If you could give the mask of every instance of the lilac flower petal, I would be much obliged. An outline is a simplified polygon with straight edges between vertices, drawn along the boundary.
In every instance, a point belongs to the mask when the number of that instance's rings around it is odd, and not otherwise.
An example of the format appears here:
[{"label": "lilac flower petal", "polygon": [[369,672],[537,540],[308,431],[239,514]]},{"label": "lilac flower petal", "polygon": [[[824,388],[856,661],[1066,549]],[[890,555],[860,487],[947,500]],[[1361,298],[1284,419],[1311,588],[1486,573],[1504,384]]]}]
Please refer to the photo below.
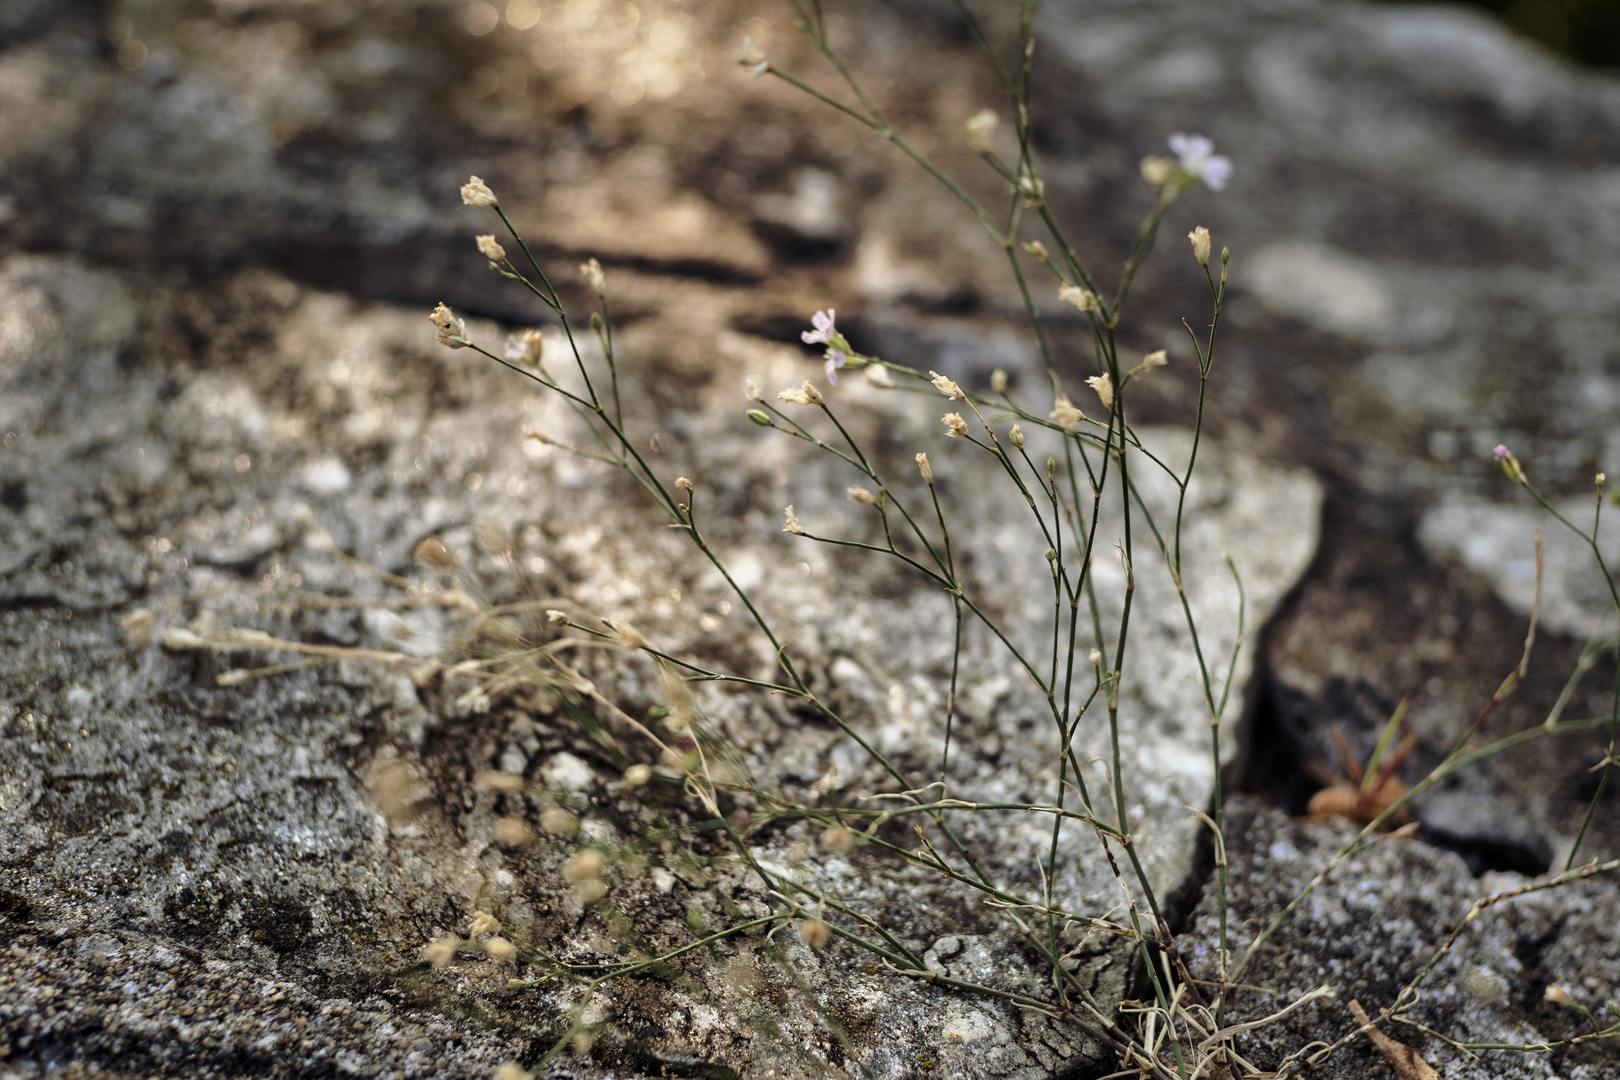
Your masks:
[{"label": "lilac flower petal", "polygon": [[1172,152],[1180,156],[1185,155],[1189,137],[1182,133],[1178,132],[1171,135],[1168,140],[1168,145]]},{"label": "lilac flower petal", "polygon": [[1204,182],[1212,191],[1223,191],[1231,175],[1232,165],[1231,160],[1219,154],[1208,158],[1203,164],[1201,175]]},{"label": "lilac flower petal", "polygon": [[1510,455],[1508,448],[1503,444],[1498,444],[1493,450],[1496,460],[1501,461],[1507,460]]}]

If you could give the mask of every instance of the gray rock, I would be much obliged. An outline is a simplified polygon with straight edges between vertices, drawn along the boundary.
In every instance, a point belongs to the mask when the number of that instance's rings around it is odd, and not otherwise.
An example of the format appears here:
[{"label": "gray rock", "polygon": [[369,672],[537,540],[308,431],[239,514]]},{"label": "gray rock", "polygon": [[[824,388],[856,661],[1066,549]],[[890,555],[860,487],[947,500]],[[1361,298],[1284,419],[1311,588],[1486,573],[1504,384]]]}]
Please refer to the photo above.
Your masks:
[{"label": "gray rock", "polygon": [[[253,625],[289,638],[430,655],[458,640],[454,611],[385,607],[383,582],[303,541],[315,523],[346,553],[445,588],[409,560],[417,539],[443,535],[481,598],[530,596],[634,623],[660,645],[771,670],[723,591],[666,532],[647,538],[636,492],[523,436],[570,433],[570,416],[428,342],[421,312],[442,297],[484,318],[539,320],[532,298],[490,285],[467,240],[483,223],[448,203],[468,171],[491,177],[560,283],[590,254],[608,262],[632,400],[650,402],[641,431],[738,522],[715,536],[751,589],[771,598],[818,685],[917,776],[937,771],[941,597],[778,535],[783,503],[829,530],[860,527],[839,473],[738,422],[740,376],[792,383],[817,369],[790,341],[812,309],[837,305],[860,346],[982,385],[1001,366],[1026,396],[1044,392],[997,251],[891,153],[775,84],[730,80],[736,31],[651,3],[633,28],[570,6],[537,30],[469,34],[459,4],[321,2],[196,11],[153,0],[108,27],[71,5],[24,4],[0,18],[0,229],[6,309],[0,316],[0,627],[4,633],[4,1032],[18,1070],[72,1057],[126,1074],[341,1070],[485,1075],[500,1059],[537,1059],[576,1000],[556,986],[519,989],[473,952],[438,973],[420,966],[420,946],[482,908],[572,961],[626,954],[611,921],[581,908],[557,873],[571,843],[549,837],[520,852],[489,843],[495,817],[541,812],[472,788],[478,770],[570,758],[597,811],[629,810],[614,758],[545,700],[484,695],[463,675],[417,685],[401,669],[341,664],[218,689],[225,665],[275,663],[286,655],[167,653],[127,642],[116,619],[141,605],[165,628]],[[1503,440],[1562,498],[1611,461],[1613,308],[1601,286],[1613,264],[1616,86],[1522,50],[1487,22],[1452,12],[1258,1],[1234,6],[1096,3],[1045,7],[1039,93],[1066,106],[1040,118],[1050,194],[1094,265],[1116,266],[1148,201],[1134,165],[1172,130],[1206,129],[1239,164],[1226,196],[1189,195],[1171,212],[1167,238],[1203,221],[1238,251],[1190,584],[1214,653],[1234,643],[1223,546],[1244,570],[1254,634],[1311,557],[1320,494],[1301,466],[1329,479],[1324,549],[1265,645],[1261,699],[1304,749],[1327,759],[1326,720],[1353,720],[1356,750],[1404,693],[1431,758],[1514,660],[1524,627],[1468,568],[1458,531],[1416,524],[1437,494],[1470,512],[1513,495],[1487,456]],[[1044,1076],[1103,1062],[1096,1044],[1038,1015],[899,979],[842,944],[815,953],[788,934],[717,947],[669,977],[613,983],[591,1007],[599,1045],[552,1075],[698,1068]],[[1140,622],[1139,676],[1126,684],[1126,767],[1154,774],[1133,810],[1160,890],[1184,885],[1211,776],[1204,714],[1170,619]],[[763,857],[892,918],[908,948],[1005,990],[1046,992],[1025,946],[962,894],[860,849],[835,857],[802,825],[770,835]],[[988,182],[960,141],[961,122],[996,95],[936,3],[863,12],[854,66],[905,77],[881,92],[952,170]],[[1548,741],[1436,794],[1425,824],[1473,825],[1467,843],[1556,853],[1578,824],[1590,745]],[[1044,572],[1038,552],[996,543],[1025,509],[981,483],[985,463],[940,438],[935,417],[846,383],[838,401],[895,476],[927,446],[949,492],[979,500],[958,532],[987,591]],[[949,786],[960,797],[1047,797],[1052,748],[1027,685],[973,635]],[[847,795],[877,789],[856,746],[793,712],[711,692],[701,702],[761,782],[804,793],[829,772]],[[730,867],[615,869],[609,902],[662,944],[761,904],[756,881]],[[1127,349],[1171,348],[1173,366],[1139,385],[1143,422],[1185,424],[1193,399],[1179,318],[1204,310],[1190,263],[1164,255],[1141,275]],[[1033,891],[1040,829],[962,816],[994,872]],[[1498,722],[1535,723],[1575,645],[1545,634],[1532,679]],[[644,707],[658,696],[650,670],[586,665],[605,693]],[[1075,904],[1113,905],[1106,868],[1072,858],[1058,891]],[[359,608],[276,607],[252,593],[264,579],[359,601]],[[1442,908],[1467,891],[1451,857],[1408,846]],[[1126,960],[1099,946],[1082,963],[1105,999],[1127,992]],[[1552,941],[1561,958],[1610,948],[1601,923],[1577,917]],[[1052,296],[1039,296],[1068,376],[1085,345]],[[1163,611],[1168,584],[1143,571],[1139,611]],[[1580,625],[1581,585],[1569,578],[1560,630]],[[1498,983],[1477,972],[1461,993],[1484,1010]],[[1613,850],[1612,814],[1603,813],[1586,850]],[[481,540],[489,520],[511,533],[511,557]],[[1262,723],[1248,737],[1251,768],[1274,742]],[[1516,970],[1495,954],[1477,961],[1511,987]],[[618,835],[598,816],[581,836],[608,846]],[[1413,913],[1402,948],[1438,929]]]}]

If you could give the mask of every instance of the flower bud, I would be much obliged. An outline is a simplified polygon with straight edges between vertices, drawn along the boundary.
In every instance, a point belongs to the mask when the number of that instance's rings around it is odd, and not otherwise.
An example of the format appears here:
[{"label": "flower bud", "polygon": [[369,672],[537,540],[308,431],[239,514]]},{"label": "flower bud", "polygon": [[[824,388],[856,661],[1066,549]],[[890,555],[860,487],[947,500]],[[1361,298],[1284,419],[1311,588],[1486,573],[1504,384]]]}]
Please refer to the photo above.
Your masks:
[{"label": "flower bud", "polygon": [[847,489],[847,494],[850,499],[864,505],[874,505],[876,501],[876,495],[865,487],[852,486]]},{"label": "flower bud", "polygon": [[929,486],[934,486],[934,476],[926,452],[922,452],[915,455],[915,460],[922,478]]},{"label": "flower bud", "polygon": [[1159,156],[1150,156],[1142,159],[1140,166],[1141,175],[1144,181],[1156,188],[1162,188],[1175,176],[1176,164],[1172,159]]},{"label": "flower bud", "polygon": [[992,141],[999,124],[999,119],[993,111],[985,109],[977,113],[966,122],[967,143],[974,152],[987,155],[993,151]]},{"label": "flower bud", "polygon": [[1016,448],[1023,449],[1025,445],[1025,438],[1020,425],[1016,424],[1011,428],[1009,435],[1009,439]]},{"label": "flower bud", "polygon": [[1199,225],[1188,235],[1196,261],[1201,265],[1207,267],[1209,263],[1211,247],[1211,238],[1208,228]]},{"label": "flower bud", "polygon": [[628,788],[643,786],[651,780],[652,770],[650,766],[643,764],[634,764],[625,769],[623,776],[624,785]]},{"label": "flower bud", "polygon": [[992,373],[990,383],[992,392],[1002,394],[1006,392],[1008,384],[1008,373],[1003,369],[997,368]]},{"label": "flower bud", "polygon": [[758,409],[749,409],[746,414],[751,421],[757,425],[767,427],[773,427],[774,424],[770,416],[762,410]]},{"label": "flower bud", "polygon": [[579,270],[581,277],[593,291],[600,297],[605,295],[605,274],[598,260],[593,258],[580,265]]}]

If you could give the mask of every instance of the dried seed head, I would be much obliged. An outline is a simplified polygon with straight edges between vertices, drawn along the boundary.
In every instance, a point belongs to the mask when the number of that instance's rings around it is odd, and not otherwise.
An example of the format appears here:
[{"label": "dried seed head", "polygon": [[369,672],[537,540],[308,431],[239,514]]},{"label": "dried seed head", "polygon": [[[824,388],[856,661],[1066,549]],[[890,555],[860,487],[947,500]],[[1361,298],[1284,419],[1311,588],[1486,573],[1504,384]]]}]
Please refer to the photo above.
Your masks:
[{"label": "dried seed head", "polygon": [[484,518],[475,523],[473,534],[474,543],[480,551],[491,554],[510,554],[512,549],[510,536],[502,524],[492,519]]},{"label": "dried seed head", "polygon": [[439,571],[451,572],[459,569],[459,562],[440,538],[430,536],[422,539],[414,546],[413,555],[415,559]]},{"label": "dried seed head", "polygon": [[1571,1007],[1574,1003],[1572,996],[1563,988],[1555,984],[1549,984],[1544,990],[1544,1000],[1563,1007]]},{"label": "dried seed head", "polygon": [[567,837],[574,835],[579,830],[579,821],[565,809],[557,806],[549,806],[542,812],[540,823],[541,830],[550,836]]},{"label": "dried seed head", "polygon": [[1160,156],[1149,156],[1143,158],[1140,164],[1140,172],[1142,177],[1147,183],[1156,188],[1162,188],[1174,177],[1176,169],[1176,162],[1172,159]]},{"label": "dried seed head", "polygon": [[567,613],[556,609],[548,609],[546,612],[546,618],[549,625],[556,627],[567,626],[570,620]]},{"label": "dried seed head", "polygon": [[1088,662],[1094,667],[1098,667],[1102,664],[1103,658],[1101,652],[1096,648],[1092,648],[1088,654]]},{"label": "dried seed head", "polygon": [[1044,263],[1050,262],[1050,256],[1048,250],[1042,242],[1038,241],[1030,241],[1023,245],[1025,251],[1032,256]]},{"label": "dried seed head", "polygon": [[1064,395],[1059,397],[1056,401],[1053,409],[1048,416],[1066,431],[1072,432],[1079,429],[1081,422],[1085,419],[1082,412],[1074,406],[1068,397]]},{"label": "dried seed head", "polygon": [[492,770],[485,770],[477,773],[474,778],[474,787],[482,791],[506,794],[521,794],[525,789],[527,783],[522,776],[514,773]]},{"label": "dried seed head", "polygon": [[795,535],[805,535],[805,531],[796,516],[793,506],[789,505],[784,509],[785,521],[782,531]]},{"label": "dried seed head", "polygon": [[650,781],[652,774],[652,768],[645,764],[635,764],[630,766],[624,771],[623,778],[624,785],[628,788],[634,788],[644,785]]},{"label": "dried seed head", "polygon": [[1086,382],[1096,393],[1105,409],[1111,410],[1114,400],[1114,389],[1110,374],[1104,374],[1088,378]]},{"label": "dried seed head", "polygon": [[496,842],[508,847],[521,848],[529,846],[534,840],[533,833],[522,819],[510,816],[498,819],[494,826],[493,835]]},{"label": "dried seed head", "polygon": [[120,623],[133,644],[143,648],[151,643],[156,623],[156,615],[149,610],[144,608],[133,610],[122,617]]},{"label": "dried seed head", "polygon": [[517,952],[517,946],[506,938],[500,937],[493,937],[483,943],[484,949],[489,958],[498,964],[506,964],[513,960]]},{"label": "dried seed head", "polygon": [[753,377],[745,378],[743,386],[745,397],[750,401],[758,402],[762,400],[762,393],[758,383]]},{"label": "dried seed head", "polygon": [[575,900],[584,907],[589,907],[604,898],[607,892],[607,885],[599,878],[589,878],[578,881],[573,885],[572,890]]},{"label": "dried seed head", "polygon": [[674,485],[677,489],[684,490],[689,492],[694,490],[694,484],[689,478],[682,476],[675,480]]},{"label": "dried seed head", "polygon": [[605,864],[602,854],[593,849],[585,849],[563,864],[561,873],[565,880],[571,883],[590,878],[600,878]]},{"label": "dried seed head", "polygon": [[1006,392],[1008,385],[1008,373],[1003,369],[997,368],[992,373],[990,383],[992,392],[1002,394]]},{"label": "dried seed head", "polygon": [[1016,448],[1022,449],[1025,445],[1025,438],[1020,425],[1016,424],[1011,428],[1009,435],[1009,439]]},{"label": "dried seed head", "polygon": [[1166,366],[1168,362],[1167,350],[1159,349],[1144,355],[1140,367],[1144,370],[1151,370]]},{"label": "dried seed head", "polygon": [[915,459],[921,475],[926,484],[933,487],[934,481],[934,476],[926,452],[916,454]]},{"label": "dried seed head", "polygon": [[164,630],[161,636],[160,641],[163,648],[173,651],[196,651],[209,649],[210,645],[208,641],[193,631],[177,627],[171,627]]},{"label": "dried seed head", "polygon": [[864,505],[874,505],[876,501],[876,495],[867,488],[856,486],[852,486],[847,489],[847,494],[850,499]]},{"label": "dried seed head", "polygon": [[471,344],[466,335],[464,320],[455,317],[449,307],[441,302],[428,317],[437,328],[436,340],[441,344],[452,349],[468,348]]},{"label": "dried seed head", "polygon": [[544,338],[542,332],[536,329],[526,329],[508,336],[504,357],[509,362],[540,366],[544,351]]},{"label": "dried seed head", "polygon": [[646,647],[646,640],[631,624],[621,622],[619,623],[611,624],[616,634],[619,644],[627,650],[638,651]]},{"label": "dried seed head", "polygon": [[801,939],[811,948],[818,951],[826,947],[832,936],[831,930],[825,922],[819,919],[806,919],[801,922],[798,928]]},{"label": "dried seed head", "polygon": [[476,176],[471,176],[468,182],[461,187],[460,193],[465,205],[477,208],[491,208],[500,206],[494,193],[484,181]]},{"label": "dried seed head", "polygon": [[337,551],[337,546],[331,535],[325,530],[318,527],[309,530],[301,538],[301,543],[312,551],[322,554],[330,554]]},{"label": "dried seed head", "polygon": [[239,685],[248,681],[253,677],[253,671],[246,669],[237,668],[228,670],[216,676],[215,682],[217,687],[229,687]]},{"label": "dried seed head", "polygon": [[863,371],[863,376],[869,384],[881,388],[891,388],[895,386],[894,380],[887,369],[878,363],[867,364]]},{"label": "dried seed head", "polygon": [[518,1063],[509,1062],[500,1066],[494,1075],[494,1080],[533,1080],[533,1074],[522,1068]]},{"label": "dried seed head", "polygon": [[821,838],[823,844],[835,852],[842,853],[847,851],[854,845],[856,837],[854,831],[847,826],[839,825],[828,828],[824,831]]},{"label": "dried seed head", "polygon": [[1059,294],[1060,300],[1074,306],[1082,312],[1093,313],[1101,313],[1101,304],[1096,295],[1088,290],[1072,285],[1066,284],[1060,287]]},{"label": "dried seed head", "polygon": [[969,429],[967,424],[961,415],[957,413],[949,413],[942,417],[942,422],[946,425],[948,437],[965,437],[968,433]]},{"label": "dried seed head", "polygon": [[967,142],[970,148],[976,153],[987,154],[992,152],[994,135],[999,126],[999,118],[991,109],[984,109],[977,113],[966,122]]},{"label": "dried seed head", "polygon": [[478,249],[486,258],[493,262],[504,262],[507,258],[505,250],[492,234],[482,234],[475,237]]},{"label": "dried seed head", "polygon": [[806,380],[797,388],[789,388],[779,392],[778,397],[782,401],[795,404],[820,405],[824,403],[824,397],[814,385]]},{"label": "dried seed head", "polygon": [[480,910],[474,912],[470,919],[468,936],[475,939],[499,933],[501,929],[501,922],[488,913]]},{"label": "dried seed head", "polygon": [[1196,261],[1201,265],[1207,267],[1209,263],[1211,248],[1211,236],[1209,231],[1206,227],[1198,226],[1188,235]]},{"label": "dried seed head", "polygon": [[1044,182],[1037,177],[1027,174],[1019,178],[1018,185],[1022,203],[1026,207],[1033,208],[1041,206],[1044,201]]},{"label": "dried seed head", "polygon": [[934,371],[930,371],[931,382],[946,398],[965,400],[965,395],[956,382]]},{"label": "dried seed head", "polygon": [[580,265],[579,270],[581,277],[598,297],[605,296],[605,274],[597,258],[592,258]]},{"label": "dried seed head", "polygon": [[436,940],[426,946],[424,951],[426,958],[434,968],[443,968],[452,962],[461,944],[459,938],[445,937]]}]

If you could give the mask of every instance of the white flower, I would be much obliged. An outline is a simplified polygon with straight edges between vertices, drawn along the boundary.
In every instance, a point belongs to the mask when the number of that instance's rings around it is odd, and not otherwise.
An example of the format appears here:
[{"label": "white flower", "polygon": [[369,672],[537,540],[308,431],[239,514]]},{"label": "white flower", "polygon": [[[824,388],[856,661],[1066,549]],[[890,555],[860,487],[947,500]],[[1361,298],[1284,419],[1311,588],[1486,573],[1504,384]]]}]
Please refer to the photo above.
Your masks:
[{"label": "white flower", "polygon": [[1060,287],[1059,296],[1060,300],[1071,304],[1083,312],[1092,313],[1101,313],[1101,304],[1096,295],[1088,290],[1069,284],[1065,284]]},{"label": "white flower", "polygon": [[1209,231],[1206,227],[1198,226],[1188,235],[1196,261],[1201,265],[1208,267],[1211,249],[1211,236]]},{"label": "white flower", "polygon": [[965,395],[956,382],[931,369],[930,374],[932,384],[947,398],[965,400]]},{"label": "white flower", "polygon": [[1189,175],[1200,178],[1211,191],[1222,191],[1231,175],[1232,165],[1230,159],[1213,153],[1213,142],[1205,136],[1174,133],[1168,140],[1169,147],[1178,156],[1180,168]]},{"label": "white flower", "polygon": [[1097,394],[1104,408],[1111,410],[1114,400],[1114,390],[1110,375],[1105,373],[1101,375],[1088,378],[1086,382]]},{"label": "white flower", "polygon": [[466,184],[462,185],[460,191],[464,204],[476,208],[490,208],[499,206],[498,200],[493,192],[482,179],[476,176],[471,176]]},{"label": "white flower", "polygon": [[999,124],[998,116],[991,109],[984,109],[977,113],[966,122],[967,142],[970,148],[979,154],[989,154],[992,150],[992,141]]},{"label": "white flower", "polygon": [[824,355],[824,371],[831,385],[838,385],[837,369],[842,368],[847,363],[848,357],[846,353],[835,348],[829,347]]},{"label": "white flower", "polygon": [[744,390],[745,396],[748,400],[757,402],[762,400],[762,394],[756,380],[751,377],[744,379]]},{"label": "white flower", "polygon": [[824,398],[817,388],[806,379],[799,388],[789,388],[779,392],[778,397],[781,401],[796,404],[820,405],[824,403]]},{"label": "white flower", "polygon": [[1159,349],[1144,355],[1140,367],[1144,371],[1166,366],[1168,362],[1167,350]]},{"label": "white flower", "polygon": [[508,336],[503,358],[510,362],[539,365],[544,352],[544,339],[541,331],[534,329],[526,329]]},{"label": "white flower", "polygon": [[599,297],[605,295],[605,276],[598,259],[593,258],[579,266],[580,276]]},{"label": "white flower", "polygon": [[1073,405],[1066,394],[1057,398],[1053,409],[1048,416],[1066,431],[1077,431],[1084,417],[1083,413]]},{"label": "white flower", "polygon": [[782,531],[795,535],[805,535],[805,531],[798,520],[792,505],[787,505],[784,510],[785,522]]},{"label": "white flower", "polygon": [[947,426],[947,437],[965,437],[968,433],[969,429],[967,424],[961,415],[957,413],[949,413],[942,417],[942,422]]},{"label": "white flower", "polygon": [[812,316],[813,329],[801,332],[801,340],[808,344],[832,344],[837,331],[835,325],[835,310],[829,308],[826,312],[818,311]]},{"label": "white flower", "polygon": [[769,64],[764,54],[749,37],[745,37],[743,41],[742,52],[738,59],[739,65],[748,68],[751,78],[757,78],[769,71]]},{"label": "white flower", "polygon": [[507,258],[505,250],[496,240],[493,234],[476,235],[476,243],[479,250],[485,257],[493,262],[503,262]]},{"label": "white flower", "polygon": [[438,329],[436,337],[439,343],[453,349],[465,348],[471,344],[466,335],[464,320],[456,318],[451,310],[442,301],[428,317]]}]

